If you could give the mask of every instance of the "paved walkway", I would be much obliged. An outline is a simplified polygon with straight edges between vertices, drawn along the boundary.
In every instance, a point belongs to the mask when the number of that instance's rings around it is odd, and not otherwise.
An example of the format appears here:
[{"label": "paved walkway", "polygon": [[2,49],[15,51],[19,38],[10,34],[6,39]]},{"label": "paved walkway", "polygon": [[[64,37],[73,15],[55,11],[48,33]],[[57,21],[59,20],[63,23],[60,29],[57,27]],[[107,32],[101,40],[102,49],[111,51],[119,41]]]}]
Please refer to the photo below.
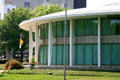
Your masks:
[{"label": "paved walkway", "polygon": [[2,74],[4,71],[5,70],[0,70],[0,74]]}]

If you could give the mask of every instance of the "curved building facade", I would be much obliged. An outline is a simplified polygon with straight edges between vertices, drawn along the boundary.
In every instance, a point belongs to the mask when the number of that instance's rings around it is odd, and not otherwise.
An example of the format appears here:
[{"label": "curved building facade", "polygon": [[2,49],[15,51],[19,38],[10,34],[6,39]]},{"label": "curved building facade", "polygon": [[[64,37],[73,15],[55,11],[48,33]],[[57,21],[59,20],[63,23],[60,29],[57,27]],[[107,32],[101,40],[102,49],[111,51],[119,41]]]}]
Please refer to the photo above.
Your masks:
[{"label": "curved building facade", "polygon": [[[95,66],[120,66],[120,8],[115,6],[113,8],[109,7],[93,9],[86,8],[82,9],[69,10],[68,13],[66,32],[65,37],[66,35],[66,64],[69,66],[81,66],[86,65]],[[65,18],[64,12],[60,12],[52,14],[51,14],[32,19],[25,21],[20,24],[20,27],[25,30],[29,31],[29,59],[30,61],[33,55],[33,47],[35,47],[35,61],[39,63],[41,65],[53,66],[53,65],[57,66],[58,65],[64,65],[64,49],[65,51],[64,44],[64,33],[65,29],[64,16]],[[33,41],[32,36],[32,32],[35,32],[35,41]]]}]

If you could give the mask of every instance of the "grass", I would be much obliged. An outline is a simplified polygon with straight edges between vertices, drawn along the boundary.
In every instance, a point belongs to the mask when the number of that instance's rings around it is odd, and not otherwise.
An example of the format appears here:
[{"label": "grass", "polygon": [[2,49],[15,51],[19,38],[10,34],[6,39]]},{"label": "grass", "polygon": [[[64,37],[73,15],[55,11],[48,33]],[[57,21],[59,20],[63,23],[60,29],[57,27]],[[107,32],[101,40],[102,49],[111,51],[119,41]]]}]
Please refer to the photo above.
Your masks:
[{"label": "grass", "polygon": [[[63,80],[63,76],[57,76],[51,75],[53,76],[47,75],[30,75],[16,74],[4,74],[4,75],[0,77],[0,80]],[[119,80],[120,78],[116,77],[103,77],[95,76],[97,77],[85,76],[67,76],[67,80]]]},{"label": "grass", "polygon": [[[0,76],[0,80],[63,80],[63,70],[50,70],[44,69],[46,70],[40,69],[31,69],[33,70],[27,69],[23,69],[19,70],[10,70],[7,75],[6,73],[5,73]],[[104,71],[79,71],[71,70],[67,70],[67,80],[120,80],[120,72],[116,72]],[[52,75],[48,75],[48,72],[52,72],[54,74]]]}]

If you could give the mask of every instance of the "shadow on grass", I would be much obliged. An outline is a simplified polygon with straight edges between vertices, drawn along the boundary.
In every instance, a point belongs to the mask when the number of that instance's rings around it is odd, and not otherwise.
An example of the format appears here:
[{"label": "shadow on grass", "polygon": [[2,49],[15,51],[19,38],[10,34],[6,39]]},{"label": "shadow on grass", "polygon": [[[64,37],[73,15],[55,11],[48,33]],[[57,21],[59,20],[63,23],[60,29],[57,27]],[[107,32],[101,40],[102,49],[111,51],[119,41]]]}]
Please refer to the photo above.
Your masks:
[{"label": "shadow on grass", "polygon": [[[72,74],[70,74],[66,76],[83,76],[96,77],[120,77],[120,76],[110,76],[98,75],[91,75],[79,74],[81,75],[77,74],[78,75],[74,74],[76,75]],[[53,75],[56,76],[64,76],[62,75]]]},{"label": "shadow on grass", "polygon": [[[85,76],[98,77],[104,77],[104,75],[92,75],[80,74],[69,74],[66,76]],[[53,75],[56,76],[63,76],[61,75]]]},{"label": "shadow on grass", "polygon": [[0,75],[0,77],[3,77],[3,75]]},{"label": "shadow on grass", "polygon": [[[85,76],[98,77],[103,77],[105,75],[92,75],[80,74],[67,74],[67,76]],[[29,75],[50,75],[48,74],[43,74],[31,73],[9,73],[12,74],[16,74]],[[54,74],[53,72],[53,76],[63,76],[63,74]]]},{"label": "shadow on grass", "polygon": [[[82,76],[95,77],[120,77],[120,76],[116,75],[111,76],[113,75],[101,75],[89,74],[67,74],[67,76]],[[48,74],[43,74],[31,73],[9,73],[11,74],[15,74],[28,75],[50,75]],[[50,76],[63,76],[63,74],[56,74],[52,73],[54,74]],[[1,78],[3,75],[0,75]]]},{"label": "shadow on grass", "polygon": [[72,69],[70,70],[77,71],[89,71],[93,72],[91,71],[95,72],[93,71],[102,72],[115,72],[120,73],[120,70],[115,71],[113,70],[82,70],[78,69],[74,70],[76,69]]},{"label": "shadow on grass", "polygon": [[[95,70],[93,71],[93,70],[71,70],[70,72],[69,71],[67,72],[67,76],[89,76],[90,77],[91,76],[91,77],[120,77],[120,75],[119,74],[120,72],[119,71],[108,71],[106,70],[106,71],[102,71],[102,70]],[[23,70],[24,71],[16,72],[16,71],[13,71],[13,72],[8,72],[8,74],[22,74],[22,75],[49,75],[48,72],[52,72],[53,73],[53,76],[63,76],[64,75],[63,72],[59,72],[57,71],[55,72],[55,71],[44,71],[44,72],[34,71],[34,70],[29,72],[26,72],[26,70],[25,71]],[[112,73],[118,73],[117,75],[115,74],[112,75]],[[82,72],[77,72],[77,71],[82,71]],[[106,72],[108,72],[107,74]],[[86,71],[86,72],[83,72]],[[109,72],[110,72],[110,75]],[[87,72],[87,71],[89,71]],[[102,73],[102,72],[104,72]],[[73,72],[72,71],[73,71]],[[100,72],[100,73],[99,72]],[[105,73],[104,73],[105,72]]]}]

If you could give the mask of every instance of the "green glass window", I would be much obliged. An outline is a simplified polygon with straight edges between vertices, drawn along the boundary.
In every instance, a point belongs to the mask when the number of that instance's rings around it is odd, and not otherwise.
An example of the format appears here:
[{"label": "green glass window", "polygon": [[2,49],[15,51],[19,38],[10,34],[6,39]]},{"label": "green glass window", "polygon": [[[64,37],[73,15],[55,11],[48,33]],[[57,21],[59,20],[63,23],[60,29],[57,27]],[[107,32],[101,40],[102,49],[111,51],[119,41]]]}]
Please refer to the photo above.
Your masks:
[{"label": "green glass window", "polygon": [[120,65],[120,44],[112,44],[112,65]]},{"label": "green glass window", "polygon": [[110,35],[111,33],[110,23],[110,19],[108,18],[102,18],[101,20],[101,24],[102,28],[101,31],[102,35]]},{"label": "green glass window", "polygon": [[[66,45],[66,63],[68,66],[69,62],[69,45]],[[63,65],[64,63],[64,51],[65,49],[63,45],[63,47]]]},{"label": "green glass window", "polygon": [[110,21],[111,33],[113,35],[117,34],[116,33],[116,19],[111,19]]},{"label": "green glass window", "polygon": [[98,31],[98,22],[97,18],[93,18],[91,23],[92,25],[92,35],[97,35]]},{"label": "green glass window", "polygon": [[120,65],[120,44],[112,44],[114,43],[110,44],[108,43],[106,44],[102,44],[102,52],[101,56],[102,64],[105,65]]},{"label": "green glass window", "polygon": [[93,58],[93,64],[97,65],[98,63],[98,45],[96,44],[91,45],[94,47],[92,47],[93,49],[92,48],[93,52],[92,54],[93,54],[92,60]]},{"label": "green glass window", "polygon": [[52,61],[51,61],[54,66],[56,63],[56,48],[55,44],[52,48]]},{"label": "green glass window", "polygon": [[46,38],[48,38],[48,26],[50,25],[46,24]]},{"label": "green glass window", "polygon": [[76,45],[76,64],[78,65],[82,64],[83,56],[83,52],[82,54],[83,50],[82,52],[83,48],[83,45]]},{"label": "green glass window", "polygon": [[[69,21],[67,21],[67,26],[66,26],[66,35],[65,36],[69,36],[70,35],[70,22]],[[63,23],[63,35],[65,30],[64,29],[65,29],[65,23]],[[63,36],[64,36],[64,35]]]},{"label": "green glass window", "polygon": [[102,63],[103,65],[110,64],[111,64],[111,45],[109,44],[102,44],[102,55],[101,53],[102,58],[101,61],[102,59]]},{"label": "green glass window", "polygon": [[77,26],[77,20],[74,20],[73,23],[73,36],[76,36],[77,32],[76,30]]},{"label": "green glass window", "polygon": [[73,45],[73,65],[84,65],[82,64],[89,65],[93,65],[91,64],[96,65],[97,65],[98,61],[98,55],[97,57],[98,53],[98,51],[97,47],[98,49],[97,44],[75,44],[77,45]]},{"label": "green glass window", "polygon": [[40,32],[40,38],[43,39],[43,25],[41,25],[40,28],[41,29]]},{"label": "green glass window", "polygon": [[57,31],[56,33],[57,27],[56,26],[56,22],[54,22],[53,21],[52,26],[53,37],[56,37]]},{"label": "green glass window", "polygon": [[73,21],[73,32],[74,36],[86,36],[97,35],[98,31],[98,22],[97,18],[90,18],[86,19],[78,19]]},{"label": "green glass window", "polygon": [[[54,45],[52,48],[52,62],[51,60],[52,64],[53,65],[59,65],[64,64],[64,45]],[[69,62],[69,46],[67,44],[66,49],[66,63],[68,66]]]},{"label": "green glass window", "polygon": [[45,39],[48,38],[48,24],[44,24],[40,25],[39,29],[40,27],[40,37],[41,39]]},{"label": "green glass window", "polygon": [[40,49],[40,64],[43,65],[47,65],[48,63],[48,47],[46,46],[41,46]]},{"label": "green glass window", "polygon": [[56,55],[57,59],[57,64],[60,65],[61,64],[61,60],[63,59],[61,59],[62,57],[61,53],[62,55],[62,47],[59,45],[55,46],[57,47],[57,57]]},{"label": "green glass window", "polygon": [[[120,48],[119,43],[117,44],[115,44],[111,42],[105,42],[107,43],[102,43],[102,49],[101,56],[102,64],[105,65],[120,65],[120,57],[119,59],[120,53],[119,55],[120,51],[119,52]],[[101,30],[102,36],[107,35],[108,35],[112,38],[113,35],[120,35],[120,21],[119,16],[109,16],[105,17],[101,19],[101,23],[102,29]]]},{"label": "green glass window", "polygon": [[43,39],[47,38],[46,37],[46,26],[47,25],[43,24]]},{"label": "green glass window", "polygon": [[77,46],[73,45],[73,57],[72,55],[73,61],[73,65],[76,65],[76,47]]},{"label": "green glass window", "polygon": [[117,19],[116,22],[116,34],[119,35],[120,35],[120,19]]},{"label": "green glass window", "polygon": [[44,39],[48,38],[48,24],[44,24],[43,27],[43,29]]},{"label": "green glass window", "polygon": [[101,28],[102,32],[102,35],[120,35],[120,20],[118,16],[118,18],[116,17],[106,17],[104,18],[101,19],[102,30]]},{"label": "green glass window", "polygon": [[44,46],[44,65],[47,65],[48,63],[48,47],[46,46]]},{"label": "green glass window", "polygon": [[74,20],[73,23],[73,35],[76,36],[82,36],[83,34],[83,30],[84,24],[82,19],[76,19],[78,20]]},{"label": "green glass window", "polygon": [[120,19],[116,19],[114,18],[110,20],[111,30],[111,34],[114,35],[120,35]]},{"label": "green glass window", "polygon": [[62,22],[57,22],[57,37],[62,37]]},{"label": "green glass window", "polygon": [[81,36],[83,32],[83,20],[79,19],[81,20],[77,20],[76,23],[77,29],[76,27],[77,31],[76,29],[77,33],[77,36]]},{"label": "green glass window", "polygon": [[84,35],[87,36],[91,35],[92,34],[91,23],[92,19],[85,19],[84,22]]},{"label": "green glass window", "polygon": [[92,45],[88,44],[87,44],[85,45],[84,46],[84,64],[88,64],[86,65],[91,64],[92,64]]},{"label": "green glass window", "polygon": [[[58,21],[60,22],[53,22],[52,24],[53,36],[56,37],[63,37],[64,35],[64,28],[65,26],[63,21]],[[70,31],[70,26],[69,21],[67,21],[66,32],[66,36],[69,36],[69,31],[70,33],[69,29]]]}]

